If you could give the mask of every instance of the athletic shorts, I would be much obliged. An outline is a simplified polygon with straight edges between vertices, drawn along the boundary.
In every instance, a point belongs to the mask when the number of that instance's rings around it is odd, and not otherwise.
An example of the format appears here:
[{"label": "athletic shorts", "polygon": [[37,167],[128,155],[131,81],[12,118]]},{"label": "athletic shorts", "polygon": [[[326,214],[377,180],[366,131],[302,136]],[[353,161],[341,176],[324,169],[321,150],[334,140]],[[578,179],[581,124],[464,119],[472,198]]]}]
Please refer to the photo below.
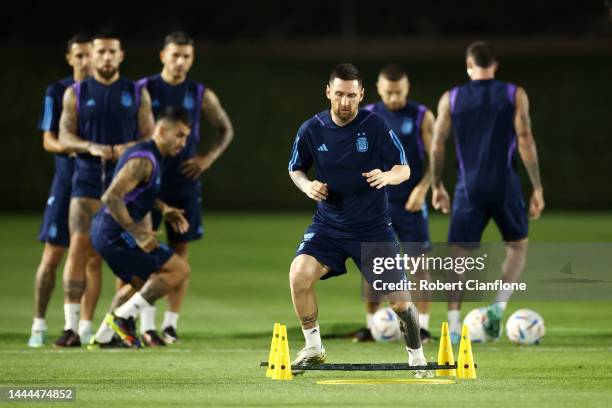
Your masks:
[{"label": "athletic shorts", "polygon": [[38,237],[39,241],[61,246],[68,247],[70,242],[69,221],[69,212],[72,184],[72,178],[74,170],[74,160],[66,157],[56,158],[56,163],[60,160],[64,161],[61,169],[55,172],[44,213],[43,220]]},{"label": "athletic shorts", "polygon": [[[375,279],[380,279],[379,275],[374,274],[368,265],[372,265],[372,258],[377,257],[394,257],[401,252],[393,229],[389,226],[374,233],[369,232],[366,239],[358,236],[347,238],[338,238],[346,233],[335,234],[333,228],[327,226],[323,227],[313,223],[306,231],[296,251],[296,256],[303,254],[311,255],[331,270],[320,279],[326,279],[347,273],[345,262],[348,258],[352,259],[366,281],[371,284]],[[403,270],[385,271],[384,280],[390,282],[398,282],[406,277]],[[361,246],[368,243],[379,243],[375,247],[371,245]]]},{"label": "athletic shorts", "polygon": [[77,158],[74,175],[72,181],[72,198],[89,198],[99,200],[110,184],[112,180],[116,162],[107,162],[103,170],[101,165],[93,165],[89,161],[84,166],[84,162]]},{"label": "athletic shorts", "polygon": [[[188,242],[200,239],[203,235],[201,200],[201,183],[197,182],[179,189],[175,187],[167,190],[162,189],[158,197],[162,201],[171,206],[185,210],[184,215],[189,223],[189,230],[183,234],[178,233],[173,230],[169,223],[165,222],[165,226],[168,242],[176,243],[177,242]],[[162,221],[162,216],[160,212],[154,210],[152,213],[153,229],[157,231]]]},{"label": "athletic shorts", "polygon": [[92,225],[91,236],[92,244],[95,249],[109,266],[116,276],[126,283],[132,282],[133,278],[137,277],[143,281],[146,281],[152,273],[159,271],[162,267],[174,254],[173,250],[163,243],[152,252],[146,253],[138,247],[135,240],[127,231],[116,228],[107,228],[108,224],[115,221],[108,220],[111,216],[100,211],[95,215]]},{"label": "athletic shorts", "polygon": [[528,237],[528,226],[527,211],[521,191],[517,190],[508,195],[504,203],[485,203],[471,202],[460,189],[456,189],[452,205],[452,212],[448,238],[448,243],[480,243],[483,231],[492,217],[498,228],[504,241],[517,241]]},{"label": "athletic shorts", "polygon": [[[392,226],[402,246],[402,248],[407,255],[415,256],[431,251],[431,244],[428,227],[428,217],[427,208],[424,204],[423,210],[416,212],[409,212],[402,207],[390,205],[389,209],[392,222]],[[411,243],[406,245],[403,243]]]}]

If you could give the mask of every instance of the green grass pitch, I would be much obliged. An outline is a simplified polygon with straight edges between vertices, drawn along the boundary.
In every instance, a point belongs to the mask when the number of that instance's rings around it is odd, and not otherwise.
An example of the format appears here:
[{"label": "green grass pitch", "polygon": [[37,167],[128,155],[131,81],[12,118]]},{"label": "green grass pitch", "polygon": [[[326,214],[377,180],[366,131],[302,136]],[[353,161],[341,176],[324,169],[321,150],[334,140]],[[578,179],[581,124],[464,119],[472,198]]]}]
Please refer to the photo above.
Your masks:
[{"label": "green grass pitch", "polygon": [[[205,215],[206,237],[191,248],[192,280],[180,323],[181,344],[161,350],[131,350],[107,351],[28,349],[26,343],[31,325],[33,278],[42,247],[35,239],[40,219],[39,215],[0,215],[0,335],[0,386],[76,387],[78,406],[319,406],[508,407],[553,407],[566,406],[599,407],[612,405],[612,304],[603,302],[510,304],[506,316],[518,307],[532,307],[546,319],[547,333],[540,346],[516,347],[504,337],[496,343],[472,345],[478,366],[478,379],[449,385],[317,385],[315,380],[350,378],[407,378],[413,375],[407,372],[349,373],[337,372],[311,372],[290,382],[277,382],[266,378],[258,363],[267,357],[273,322],[287,323],[292,355],[300,348],[303,340],[290,301],[287,273],[293,252],[310,218],[308,214],[231,214],[214,213]],[[326,334],[358,328],[363,324],[364,312],[360,300],[359,274],[351,263],[348,275],[320,283],[317,288],[322,332]],[[532,241],[612,241],[612,214],[546,213],[543,219],[530,225]],[[324,340],[330,362],[406,362],[406,354],[401,344],[354,344],[344,339]],[[59,334],[63,322],[60,276],[47,318],[51,342]],[[93,326],[98,325],[109,303],[114,287],[113,275],[105,267],[103,292]],[[446,217],[436,216],[431,219],[432,241],[444,241],[448,221]],[[436,334],[445,315],[445,304],[435,303],[432,310],[431,325]],[[425,346],[427,358],[434,360],[437,354],[437,343]],[[497,232],[490,226],[485,235],[486,240],[499,240]],[[161,300],[158,304],[158,325],[166,303]],[[477,305],[465,304],[464,313]]]}]

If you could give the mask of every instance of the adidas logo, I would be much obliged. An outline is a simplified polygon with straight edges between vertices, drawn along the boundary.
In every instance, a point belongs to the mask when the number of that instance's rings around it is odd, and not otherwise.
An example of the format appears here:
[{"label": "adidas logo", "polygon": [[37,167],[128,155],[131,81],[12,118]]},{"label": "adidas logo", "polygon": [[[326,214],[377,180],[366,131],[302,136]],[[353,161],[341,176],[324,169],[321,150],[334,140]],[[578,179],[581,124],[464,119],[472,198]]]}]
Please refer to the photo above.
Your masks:
[{"label": "adidas logo", "polygon": [[92,107],[90,106],[95,106],[96,104],[94,99],[90,99],[86,102],[86,106]]},{"label": "adidas logo", "polygon": [[326,145],[324,144],[320,145],[317,149],[318,151],[325,152],[329,151]]}]

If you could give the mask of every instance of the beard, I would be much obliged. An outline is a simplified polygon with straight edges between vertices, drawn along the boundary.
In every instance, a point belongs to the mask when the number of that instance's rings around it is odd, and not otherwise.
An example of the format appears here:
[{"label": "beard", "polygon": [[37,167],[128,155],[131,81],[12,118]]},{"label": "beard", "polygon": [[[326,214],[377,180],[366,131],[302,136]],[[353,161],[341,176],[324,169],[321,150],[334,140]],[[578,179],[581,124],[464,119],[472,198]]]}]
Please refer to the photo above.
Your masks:
[{"label": "beard", "polygon": [[96,71],[98,75],[107,80],[111,79],[117,72],[118,70],[118,68],[113,68],[105,70],[104,68],[100,68],[96,70]]},{"label": "beard", "polygon": [[344,122],[348,122],[350,120],[354,117],[356,112],[354,110],[350,109],[344,110],[346,109],[339,108],[334,111],[334,112],[337,117]]}]

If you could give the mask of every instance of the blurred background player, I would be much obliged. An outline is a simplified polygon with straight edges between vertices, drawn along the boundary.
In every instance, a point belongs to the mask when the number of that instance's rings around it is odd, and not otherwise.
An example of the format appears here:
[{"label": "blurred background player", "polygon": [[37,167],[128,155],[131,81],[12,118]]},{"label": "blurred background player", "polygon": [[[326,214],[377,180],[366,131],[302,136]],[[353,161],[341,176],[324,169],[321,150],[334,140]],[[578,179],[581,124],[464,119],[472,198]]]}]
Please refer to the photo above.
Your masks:
[{"label": "blurred background player", "polygon": [[[101,259],[91,246],[89,231],[92,217],[101,206],[100,197],[108,185],[118,156],[131,144],[135,143],[139,138],[149,138],[154,125],[148,92],[138,88],[134,82],[120,76],[119,68],[124,56],[119,37],[108,30],[92,37],[92,59],[94,70],[93,76],[67,89],[64,95],[62,115],[60,121],[60,141],[62,146],[78,153],[73,181],[69,216],[70,236],[70,247],[64,270],[64,305],[65,323],[63,335],[53,344],[57,347],[75,347],[81,344],[80,336],[76,333],[80,310],[79,300],[85,288],[85,265],[95,268],[96,279],[101,279]],[[85,316],[87,326],[81,333],[91,337],[91,316]]]},{"label": "blurred background player", "polygon": [[178,155],[185,146],[190,133],[189,119],[185,110],[173,108],[168,108],[160,112],[152,139],[138,143],[127,149],[118,161],[112,183],[102,197],[103,209],[95,215],[92,227],[92,244],[108,264],[116,276],[126,283],[117,293],[112,302],[111,309],[90,344],[90,348],[114,346],[113,335],[117,334],[126,346],[139,347],[140,343],[135,332],[135,321],[142,309],[151,305],[159,298],[178,287],[188,277],[189,269],[187,262],[175,254],[171,248],[157,241],[155,232],[151,227],[147,214],[154,208],[158,209],[172,228],[181,234],[189,230],[189,224],[183,215],[183,210],[169,206],[157,198],[161,185],[163,158]]},{"label": "blurred background player", "polygon": [[[44,243],[43,254],[36,273],[34,293],[34,316],[30,339],[27,344],[31,347],[41,347],[45,343],[47,327],[45,319],[46,310],[55,286],[55,272],[61,262],[65,249],[69,245],[70,237],[68,222],[72,177],[74,169],[74,158],[69,155],[70,151],[63,149],[58,140],[59,122],[62,110],[62,100],[65,89],[88,77],[91,73],[90,54],[91,42],[88,36],[77,34],[68,41],[65,57],[68,65],[72,67],[72,75],[50,85],[46,90],[43,111],[38,127],[43,133],[43,146],[47,152],[54,153],[55,171],[38,240]],[[81,300],[84,316],[92,316],[100,289],[99,282],[91,278],[91,271],[87,271],[86,276],[87,283],[85,292]]]},{"label": "blurred background player", "polygon": [[[176,156],[165,160],[160,199],[172,206],[183,209],[190,226],[187,232],[177,232],[166,223],[167,242],[176,253],[188,262],[189,256],[189,242],[200,239],[203,233],[201,209],[201,185],[199,179],[202,173],[210,167],[227,148],[233,137],[233,128],[229,118],[214,92],[200,83],[186,77],[194,61],[194,43],[192,38],[184,32],[177,31],[166,35],[160,57],[163,67],[161,73],[139,80],[139,86],[145,87],[151,96],[153,113],[155,118],[167,107],[180,107],[186,110],[192,125],[192,132],[188,138],[186,148]],[[176,290],[168,293],[168,309],[165,313],[162,325],[162,334],[164,342],[173,343],[178,342],[177,326],[179,315],[188,284],[188,279]],[[140,328],[145,344],[159,343],[160,339],[155,330],[155,306],[142,311]],[[216,137],[207,153],[199,155],[201,113],[203,113],[216,132]],[[158,229],[162,219],[161,214],[157,211],[153,211],[153,228]]]},{"label": "blurred background player", "polygon": [[[410,178],[410,171],[403,148],[396,135],[380,117],[358,106],[365,95],[360,74],[353,64],[340,64],[333,69],[326,87],[326,94],[332,108],[317,114],[302,125],[296,136],[289,165],[289,174],[296,186],[311,199],[317,201],[317,210],[296,252],[289,274],[292,299],[296,314],[300,320],[306,344],[297,354],[294,365],[323,363],[326,357],[318,324],[318,309],[314,287],[317,281],[346,273],[345,261],[351,257],[371,285],[371,278],[362,264],[362,242],[390,243],[397,248],[395,235],[390,223],[385,185],[398,185]],[[405,301],[395,301],[390,304],[401,320],[410,364],[426,365],[419,333],[418,312],[413,304]],[[306,173],[314,163],[318,179],[310,180]],[[417,371],[416,376],[431,376],[430,371]]]},{"label": "blurred background player", "polygon": [[[377,82],[377,90],[381,100],[365,107],[382,117],[395,133],[403,145],[411,171],[411,176],[409,180],[398,185],[387,185],[389,208],[393,228],[401,244],[411,243],[402,247],[403,252],[411,256],[418,256],[429,251],[431,247],[428,225],[428,213],[425,199],[431,184],[431,173],[426,162],[433,131],[434,115],[426,106],[408,99],[410,84],[407,72],[398,64],[389,64],[380,71]],[[423,344],[432,339],[429,330],[429,315],[430,303],[427,291],[416,294],[420,301],[415,302],[419,315],[420,334]],[[380,302],[366,302],[366,315],[367,327],[356,332],[356,341],[369,341],[373,340],[370,330],[372,317],[380,306]],[[429,274],[424,270],[413,275],[415,279],[429,279]]]},{"label": "blurred background player", "polygon": [[[539,168],[536,144],[532,134],[527,93],[522,87],[496,80],[495,75],[498,65],[490,45],[483,42],[475,42],[468,47],[466,55],[467,73],[471,81],[444,93],[438,104],[438,112],[430,156],[433,179],[433,207],[447,214],[450,208],[449,197],[441,181],[444,159],[444,144],[450,133],[454,132],[459,172],[454,194],[448,240],[456,254],[460,256],[468,255],[469,247],[480,242],[482,234],[489,220],[493,218],[506,244],[506,258],[502,265],[502,281],[515,282],[520,276],[525,265],[528,243],[528,229],[527,210],[531,219],[538,219],[545,205]],[[484,329],[491,338],[499,337],[501,319],[511,293],[499,292],[495,303],[487,307],[488,318]],[[448,309],[448,319],[453,342],[459,342],[461,327],[460,313],[461,293],[451,294]],[[533,188],[528,211],[525,206],[514,156],[517,145],[519,153],[528,173]]]}]

